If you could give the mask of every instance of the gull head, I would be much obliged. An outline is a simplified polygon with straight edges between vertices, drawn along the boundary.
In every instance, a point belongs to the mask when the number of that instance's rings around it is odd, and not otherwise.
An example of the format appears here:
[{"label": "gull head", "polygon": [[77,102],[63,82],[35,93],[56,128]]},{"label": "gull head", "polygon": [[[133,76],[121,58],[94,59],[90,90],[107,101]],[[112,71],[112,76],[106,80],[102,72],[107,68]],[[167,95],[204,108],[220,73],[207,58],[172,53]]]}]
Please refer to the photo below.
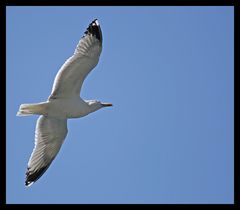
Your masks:
[{"label": "gull head", "polygon": [[91,111],[91,112],[98,111],[96,110],[100,109],[104,107],[108,107],[113,106],[111,103],[107,103],[101,102],[97,100],[85,100],[85,101],[88,105]]}]

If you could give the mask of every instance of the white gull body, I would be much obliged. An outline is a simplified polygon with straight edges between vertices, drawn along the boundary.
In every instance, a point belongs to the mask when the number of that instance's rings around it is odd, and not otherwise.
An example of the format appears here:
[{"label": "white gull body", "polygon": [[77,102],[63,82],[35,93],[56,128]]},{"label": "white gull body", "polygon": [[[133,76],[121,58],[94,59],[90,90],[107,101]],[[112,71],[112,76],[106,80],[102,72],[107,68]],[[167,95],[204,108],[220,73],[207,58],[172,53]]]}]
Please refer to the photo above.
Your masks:
[{"label": "white gull body", "polygon": [[102,49],[102,32],[98,21],[96,18],[88,27],[78,44],[73,55],[65,62],[58,72],[55,78],[51,94],[46,102],[35,104],[22,104],[19,109],[17,116],[25,116],[35,114],[41,115],[40,116],[37,121],[35,133],[35,146],[29,160],[26,175],[25,185],[29,186],[41,177],[48,168],[58,153],[63,143],[68,131],[67,126],[67,118],[77,118],[82,117],[103,107],[112,106],[110,103],[105,103],[95,100],[84,100],[80,98],[80,92],[84,80],[90,71],[97,65]]}]

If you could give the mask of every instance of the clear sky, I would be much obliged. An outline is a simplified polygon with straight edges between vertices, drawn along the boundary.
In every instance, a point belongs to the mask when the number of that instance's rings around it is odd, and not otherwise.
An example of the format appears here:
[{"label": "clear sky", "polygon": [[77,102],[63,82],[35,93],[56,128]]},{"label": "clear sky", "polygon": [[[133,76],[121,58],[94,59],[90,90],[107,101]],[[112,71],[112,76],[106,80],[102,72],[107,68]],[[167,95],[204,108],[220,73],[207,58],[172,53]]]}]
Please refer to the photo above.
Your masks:
[{"label": "clear sky", "polygon": [[[233,163],[233,85],[234,72],[233,67],[233,7],[7,7],[7,175],[7,203],[168,203],[233,203],[234,196]],[[103,50],[98,64],[85,81],[81,95],[85,99],[97,99],[104,102],[112,102],[114,106],[100,110],[80,119],[68,120],[68,134],[59,154],[44,175],[28,189],[24,185],[27,163],[33,148],[35,124],[38,116],[15,117],[20,104],[45,101],[50,93],[55,75],[66,59],[72,55],[80,38],[90,22],[95,18],[99,19],[103,35]]]}]

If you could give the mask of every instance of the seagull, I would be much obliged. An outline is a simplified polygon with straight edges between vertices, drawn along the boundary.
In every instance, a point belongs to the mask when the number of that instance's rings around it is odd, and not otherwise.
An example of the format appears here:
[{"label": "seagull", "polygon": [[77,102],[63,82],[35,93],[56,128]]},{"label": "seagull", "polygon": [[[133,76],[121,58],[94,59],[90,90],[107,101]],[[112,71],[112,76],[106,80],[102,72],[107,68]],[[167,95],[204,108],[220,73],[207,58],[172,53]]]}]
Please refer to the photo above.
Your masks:
[{"label": "seagull", "polygon": [[72,118],[79,118],[87,115],[104,107],[112,106],[112,103],[104,103],[97,100],[83,100],[80,96],[81,88],[84,80],[91,70],[97,65],[102,49],[102,34],[99,21],[96,19],[91,22],[81,38],[72,56],[62,65],[55,78],[51,93],[46,102],[42,102],[33,104],[21,104],[17,113],[17,116],[27,116],[35,114],[40,115],[36,123],[35,136],[35,145],[30,157],[27,167],[25,185],[30,186],[40,178],[47,170],[58,153],[67,135],[68,130],[67,127],[67,119]]}]

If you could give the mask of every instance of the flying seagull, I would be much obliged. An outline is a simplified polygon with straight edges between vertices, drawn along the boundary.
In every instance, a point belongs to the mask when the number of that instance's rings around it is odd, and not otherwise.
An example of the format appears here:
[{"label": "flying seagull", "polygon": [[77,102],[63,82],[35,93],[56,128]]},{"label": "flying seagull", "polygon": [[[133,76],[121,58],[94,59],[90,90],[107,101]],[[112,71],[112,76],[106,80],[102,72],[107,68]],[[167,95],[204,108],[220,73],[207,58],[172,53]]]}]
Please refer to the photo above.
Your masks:
[{"label": "flying seagull", "polygon": [[112,103],[103,103],[97,100],[84,100],[80,98],[80,92],[84,80],[91,70],[97,65],[102,49],[102,32],[98,20],[96,19],[90,23],[86,31],[85,31],[76,48],[73,55],[62,65],[55,78],[51,93],[47,101],[35,104],[21,104],[17,116],[26,116],[34,114],[40,115],[37,121],[35,132],[35,145],[29,160],[27,168],[25,184],[26,186],[30,186],[40,178],[48,168],[58,153],[66,137],[68,131],[67,126],[67,118],[79,118],[87,115],[101,108],[112,106]]}]

